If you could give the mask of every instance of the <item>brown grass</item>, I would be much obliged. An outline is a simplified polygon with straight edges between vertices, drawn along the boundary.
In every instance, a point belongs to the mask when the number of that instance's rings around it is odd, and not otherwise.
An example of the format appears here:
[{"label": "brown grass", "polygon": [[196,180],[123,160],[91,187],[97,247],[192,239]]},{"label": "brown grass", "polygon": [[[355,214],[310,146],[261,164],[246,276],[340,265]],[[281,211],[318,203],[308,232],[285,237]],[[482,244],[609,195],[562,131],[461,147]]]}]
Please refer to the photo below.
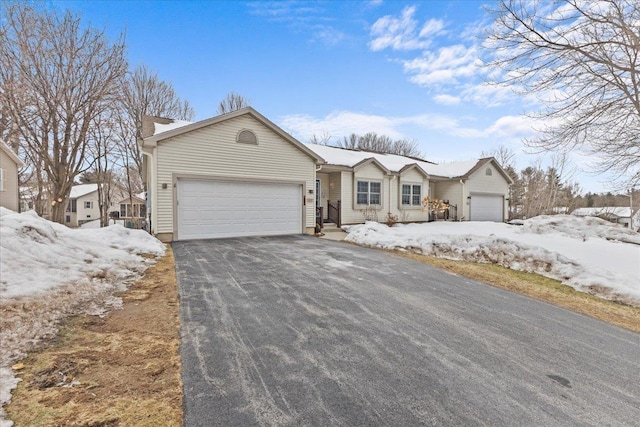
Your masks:
[{"label": "brown grass", "polygon": [[452,273],[535,298],[580,313],[611,323],[636,332],[640,332],[640,308],[629,306],[599,298],[586,293],[577,291],[570,287],[562,284],[559,281],[535,274],[518,271],[491,264],[483,264],[461,261],[455,261],[412,253],[394,252],[400,255],[409,258],[446,270]]},{"label": "brown grass", "polygon": [[173,254],[169,246],[166,255],[126,292],[121,295],[124,305],[122,310],[111,311],[105,318],[80,316],[69,319],[61,329],[57,338],[21,362],[26,367],[19,372],[22,381],[14,392],[11,404],[6,407],[7,417],[20,426],[182,426],[182,385],[180,375],[178,299]]}]

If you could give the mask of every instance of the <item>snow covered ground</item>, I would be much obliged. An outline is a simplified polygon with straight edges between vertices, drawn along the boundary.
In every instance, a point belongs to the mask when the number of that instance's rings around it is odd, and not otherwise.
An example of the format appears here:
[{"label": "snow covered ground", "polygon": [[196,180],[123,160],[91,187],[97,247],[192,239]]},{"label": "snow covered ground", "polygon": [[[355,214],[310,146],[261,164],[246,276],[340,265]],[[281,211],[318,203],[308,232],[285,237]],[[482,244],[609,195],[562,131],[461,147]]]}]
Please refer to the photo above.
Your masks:
[{"label": "snow covered ground", "polygon": [[344,227],[349,233],[345,240],[361,245],[391,249],[406,250],[456,260],[464,260],[499,264],[512,269],[533,272],[556,279],[578,290],[591,293],[605,298],[640,306],[640,234],[597,218],[558,215],[554,216],[542,216],[523,221],[519,225],[485,222],[441,222],[388,226],[374,222]]},{"label": "snow covered ground", "polygon": [[[122,301],[113,294],[122,290],[155,261],[140,256],[144,254],[162,255],[165,250],[164,245],[144,231],[127,229],[117,224],[104,228],[74,229],[42,219],[32,211],[19,214],[0,207],[0,405],[10,400],[10,393],[19,380],[14,377],[11,365],[21,358],[41,340],[55,335],[60,320],[67,316],[84,312],[102,316],[108,309],[120,307]],[[9,421],[2,419],[2,412],[0,408],[0,427],[11,425]]]}]

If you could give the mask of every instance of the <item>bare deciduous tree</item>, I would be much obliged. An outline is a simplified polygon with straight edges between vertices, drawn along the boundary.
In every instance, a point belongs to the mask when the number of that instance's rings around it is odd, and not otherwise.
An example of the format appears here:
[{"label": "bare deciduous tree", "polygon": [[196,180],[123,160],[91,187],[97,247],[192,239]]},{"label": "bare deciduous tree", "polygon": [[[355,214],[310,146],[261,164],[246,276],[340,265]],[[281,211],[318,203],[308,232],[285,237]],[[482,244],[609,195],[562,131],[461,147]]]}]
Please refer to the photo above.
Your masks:
[{"label": "bare deciduous tree", "polygon": [[117,164],[117,139],[113,136],[115,131],[114,127],[113,110],[110,110],[97,118],[95,125],[90,130],[90,142],[88,152],[89,156],[93,159],[92,168],[81,177],[81,182],[85,181],[98,184],[98,204],[100,212],[100,226],[104,227],[108,225],[109,217],[109,209],[114,197],[117,192],[116,186],[115,171]]},{"label": "bare deciduous tree", "polygon": [[4,114],[8,114],[19,129],[19,135],[25,152],[42,170],[47,182],[53,206],[51,219],[62,224],[64,220],[65,208],[75,177],[89,166],[86,161],[90,130],[95,120],[117,100],[127,66],[124,54],[125,47],[122,36],[113,43],[108,41],[104,33],[81,24],[79,18],[70,12],[61,15],[37,10],[25,3],[12,3],[2,6],[0,24],[0,100]]},{"label": "bare deciduous tree", "polygon": [[555,2],[536,0],[502,0],[495,12],[495,24],[487,43],[494,53],[492,65],[500,76],[499,83],[511,86],[525,95],[536,95],[543,106],[540,111],[531,114],[545,124],[540,137],[527,141],[531,146],[548,150],[585,148],[599,160],[600,171],[610,171],[632,185],[640,180],[640,73],[640,3],[636,0],[602,0],[598,1],[566,0]]},{"label": "bare deciduous tree", "polygon": [[566,154],[552,156],[551,165],[544,169],[542,165],[542,159],[538,158],[530,165],[514,176],[510,174],[514,180],[514,184],[510,190],[511,208],[510,214],[511,218],[529,218],[540,215],[549,214],[568,213],[579,204],[578,196],[580,189],[578,185],[570,181],[571,175],[571,169]]},{"label": "bare deciduous tree", "polygon": [[325,145],[329,145],[331,141],[331,136],[326,130],[324,131],[323,131],[321,135],[313,134],[310,139],[309,142],[314,144]]},{"label": "bare deciduous tree", "polygon": [[250,106],[250,100],[241,95],[232,91],[228,93],[226,97],[220,102],[217,111],[219,115],[228,113]]},{"label": "bare deciduous tree", "polygon": [[514,167],[515,153],[511,148],[504,145],[499,145],[498,147],[492,150],[488,151],[482,151],[480,155],[482,159],[483,158],[488,157],[492,157],[496,159],[500,165],[504,168],[510,167]]},{"label": "bare deciduous tree", "polygon": [[394,154],[411,157],[421,157],[422,155],[418,148],[417,141],[413,140],[403,139],[394,140],[385,135],[378,135],[372,131],[363,135],[352,134],[338,141],[336,145],[341,148],[362,150],[383,153]]},{"label": "bare deciduous tree", "polygon": [[123,169],[127,177],[127,187],[130,198],[140,186],[143,159],[137,141],[142,136],[142,124],[144,115],[163,117],[188,121],[193,119],[195,113],[189,102],[179,97],[171,84],[161,80],[158,75],[143,65],[136,68],[127,78],[123,87],[121,102],[118,107],[119,113],[115,117],[119,142],[118,146]]},{"label": "bare deciduous tree", "polygon": [[193,109],[188,102],[181,100],[170,83],[160,80],[157,74],[150,71],[145,65],[136,68],[127,78],[122,90],[121,110],[119,127],[121,143],[130,151],[131,159],[137,169],[141,170],[142,157],[137,144],[137,139],[142,137],[142,120],[145,115],[164,117],[185,120],[191,120],[195,114]]}]

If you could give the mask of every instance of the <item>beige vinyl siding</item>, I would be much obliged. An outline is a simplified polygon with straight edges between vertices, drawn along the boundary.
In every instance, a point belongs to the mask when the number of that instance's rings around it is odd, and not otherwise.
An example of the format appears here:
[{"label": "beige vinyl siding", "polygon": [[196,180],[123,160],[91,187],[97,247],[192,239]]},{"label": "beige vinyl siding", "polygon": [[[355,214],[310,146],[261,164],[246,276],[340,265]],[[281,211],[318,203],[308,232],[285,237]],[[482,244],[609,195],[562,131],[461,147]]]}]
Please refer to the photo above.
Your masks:
[{"label": "beige vinyl siding", "polygon": [[344,224],[354,224],[363,222],[363,216],[361,211],[353,209],[354,191],[354,186],[353,173],[345,171],[346,172],[341,172],[342,179],[341,215],[341,222]]},{"label": "beige vinyl siding", "polygon": [[342,199],[341,189],[342,187],[342,180],[341,178],[342,172],[333,173],[329,174],[329,193],[328,200],[335,202]]},{"label": "beige vinyl siding", "polygon": [[[387,176],[376,165],[371,163],[358,168],[355,172],[342,172],[342,189],[341,193],[342,207],[342,223],[347,224],[363,223],[365,219],[365,206],[355,205],[356,189],[356,180],[373,180],[382,182],[382,204],[379,209],[375,209],[374,217],[380,222],[386,221],[388,213],[397,216],[399,221],[411,222],[428,220],[428,213],[419,206],[415,208],[405,209],[400,208],[401,183],[422,184],[422,190],[421,199],[430,194],[429,187],[429,181],[420,173],[412,169],[407,171],[401,176]],[[330,198],[334,200],[335,196]]]},{"label": "beige vinyl siding", "polygon": [[[308,194],[308,189],[315,189],[315,161],[310,157],[250,116],[243,115],[158,142],[157,152],[157,179],[155,190],[157,202],[156,233],[173,233],[174,179],[176,175],[226,178],[290,182],[299,182],[304,185],[303,191],[307,200],[304,218],[304,227],[311,227],[315,222],[315,194]],[[236,142],[236,135],[245,128],[253,131],[257,137],[258,144],[244,144]],[[167,188],[163,189],[162,184],[167,184]]]},{"label": "beige vinyl siding", "polygon": [[444,200],[448,200],[451,205],[457,205],[458,219],[460,220],[464,216],[464,220],[468,220],[468,206],[466,206],[466,198],[463,198],[463,185],[457,180],[443,181],[435,183],[435,188],[432,199]]},{"label": "beige vinyl siding", "polygon": [[[429,180],[414,168],[404,172],[392,182],[390,195],[393,201],[391,208],[391,214],[398,216],[398,221],[406,222],[428,221],[428,211],[422,207],[422,200],[430,194],[429,189]],[[418,206],[402,206],[402,184],[412,185],[421,184],[421,196],[420,194],[421,204]]]},{"label": "beige vinyl siding", "polygon": [[2,183],[3,187],[0,192],[0,206],[17,212],[19,208],[18,170],[16,163],[0,148],[0,169],[2,169]]},{"label": "beige vinyl siding", "polygon": [[[504,214],[503,218],[508,218],[508,203],[506,199],[509,193],[509,184],[492,163],[489,163],[473,173],[465,183],[465,199],[472,193],[495,194],[503,195],[505,199],[504,206]],[[465,205],[465,219],[469,220],[469,206]],[[486,169],[491,167],[492,175],[486,175]]]},{"label": "beige vinyl siding", "polygon": [[323,215],[325,219],[327,216],[327,201],[329,198],[330,191],[329,182],[329,175],[321,173],[316,173],[316,179],[319,179],[321,182],[321,195],[320,193],[321,205],[319,206],[323,207]]},{"label": "beige vinyl siding", "polygon": [[389,185],[384,173],[378,166],[373,163],[369,163],[361,166],[353,172],[342,172],[342,202],[341,206],[342,222],[346,224],[362,223],[365,219],[366,206],[361,206],[356,204],[356,182],[359,180],[376,181],[381,183],[381,206],[370,206],[370,212],[377,221],[383,221],[388,208],[388,191]]}]

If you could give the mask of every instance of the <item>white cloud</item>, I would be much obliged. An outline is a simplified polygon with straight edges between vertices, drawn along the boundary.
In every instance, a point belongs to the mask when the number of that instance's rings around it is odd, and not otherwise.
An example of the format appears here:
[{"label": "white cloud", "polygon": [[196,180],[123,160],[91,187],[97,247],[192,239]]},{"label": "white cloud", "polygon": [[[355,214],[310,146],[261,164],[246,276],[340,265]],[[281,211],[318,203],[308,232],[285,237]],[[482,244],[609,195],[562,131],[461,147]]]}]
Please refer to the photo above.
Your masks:
[{"label": "white cloud", "polygon": [[516,100],[522,100],[519,96],[515,94],[512,88],[498,85],[492,85],[485,83],[480,83],[468,87],[460,92],[460,97],[466,101],[485,107],[496,107],[507,104]]},{"label": "white cloud", "polygon": [[432,43],[429,37],[442,31],[444,24],[442,20],[431,19],[425,23],[418,33],[418,22],[413,18],[416,8],[412,6],[404,9],[400,17],[396,17],[389,15],[380,18],[372,25],[370,34],[374,38],[369,44],[370,49],[374,51],[379,51],[389,47],[395,50],[404,50],[425,49]]},{"label": "white cloud", "polygon": [[[372,26],[370,48],[375,51],[389,47],[396,50],[420,49],[423,53],[411,59],[398,59],[408,77],[409,81],[419,86],[432,89],[446,89],[448,96],[438,95],[433,96],[434,101],[443,105],[456,105],[462,102],[472,103],[487,108],[491,108],[509,104],[516,100],[516,95],[510,87],[491,86],[483,83],[484,77],[496,78],[490,74],[499,72],[484,65],[481,37],[489,24],[486,18],[469,24],[454,34],[451,30],[445,31],[444,21],[432,18],[426,21],[417,34],[418,23],[414,16],[416,11],[416,7],[406,7],[398,18],[388,15],[381,18]],[[447,34],[446,38],[440,36]],[[475,132],[463,132],[467,134]]]},{"label": "white cloud", "polygon": [[387,135],[393,138],[399,138],[403,136],[396,128],[397,123],[394,119],[376,115],[371,115],[346,111],[332,112],[324,118],[318,118],[308,115],[292,115],[284,117],[281,122],[281,126],[290,133],[304,141],[308,140],[314,135],[321,135],[328,134],[334,139],[341,138],[352,133],[361,134],[372,132]]},{"label": "white cloud", "polygon": [[428,37],[434,35],[441,34],[444,27],[444,23],[442,20],[434,19],[432,18],[425,22],[419,34],[419,37]]},{"label": "white cloud", "polygon": [[251,14],[263,17],[271,22],[285,25],[297,33],[305,34],[311,42],[318,42],[326,46],[331,47],[336,45],[346,39],[345,33],[335,28],[331,23],[335,23],[336,19],[330,15],[324,7],[317,3],[298,2],[290,1],[255,1],[247,4]]},{"label": "white cloud", "polygon": [[313,31],[312,40],[317,41],[328,47],[334,46],[339,44],[345,37],[344,33],[330,26],[321,25],[313,26]]},{"label": "white cloud", "polygon": [[281,127],[302,141],[307,141],[314,135],[329,135],[332,141],[354,133],[359,134],[370,132],[387,135],[393,138],[414,137],[414,135],[406,135],[403,130],[403,126],[413,126],[432,131],[437,131],[460,139],[492,139],[499,138],[506,141],[519,141],[524,137],[531,137],[535,132],[534,128],[537,121],[525,116],[502,116],[486,127],[475,127],[467,125],[472,121],[464,118],[463,124],[458,118],[440,114],[426,114],[398,117],[391,117],[347,111],[333,112],[322,118],[302,114],[285,116],[280,122]]},{"label": "white cloud", "polygon": [[425,51],[422,57],[403,62],[404,71],[413,75],[409,80],[421,86],[430,86],[444,84],[458,84],[461,78],[474,78],[483,73],[482,64],[478,56],[476,45],[468,47],[460,44],[440,48],[437,52]]},{"label": "white cloud", "polygon": [[457,105],[461,102],[461,98],[457,96],[454,96],[446,94],[440,94],[433,97],[433,100],[438,103],[444,105]]},{"label": "white cloud", "polygon": [[484,134],[489,137],[498,137],[510,139],[520,139],[524,137],[530,137],[534,135],[537,122],[536,120],[526,116],[511,116],[509,115],[498,118],[492,125],[485,129]]},{"label": "white cloud", "polygon": [[481,131],[465,131],[460,126],[458,120],[449,116],[436,114],[428,114],[400,117],[390,117],[346,111],[331,113],[323,118],[318,118],[308,115],[295,115],[285,116],[279,124],[290,133],[303,141],[307,141],[314,135],[330,135],[332,140],[338,139],[353,133],[362,134],[369,132],[373,132],[386,135],[392,138],[400,138],[408,136],[402,130],[402,126],[417,126],[425,129],[441,131],[453,134],[457,132],[469,135],[473,133],[481,134]]}]

